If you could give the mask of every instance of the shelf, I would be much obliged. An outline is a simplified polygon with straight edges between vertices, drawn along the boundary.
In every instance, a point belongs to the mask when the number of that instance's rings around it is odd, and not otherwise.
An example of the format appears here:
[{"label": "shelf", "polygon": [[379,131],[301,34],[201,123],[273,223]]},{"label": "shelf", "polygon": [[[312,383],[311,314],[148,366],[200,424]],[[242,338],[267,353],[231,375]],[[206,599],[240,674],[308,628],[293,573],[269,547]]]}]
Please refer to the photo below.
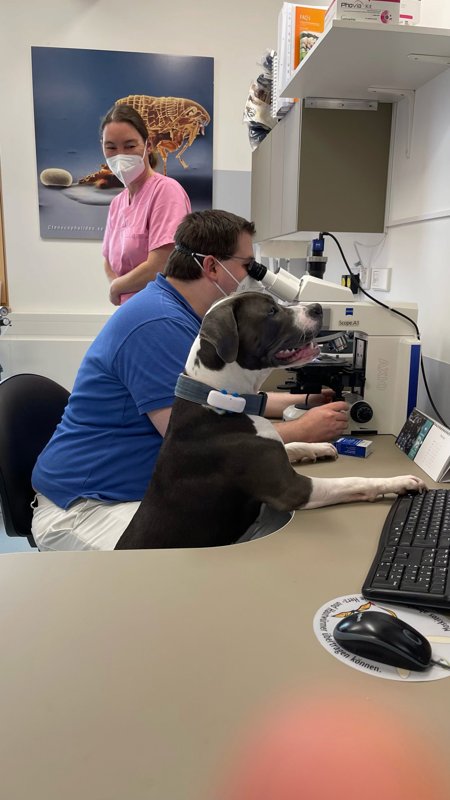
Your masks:
[{"label": "shelf", "polygon": [[[358,23],[334,19],[330,28],[317,43],[304,61],[300,64],[283,92],[281,96],[298,98],[313,97],[375,99],[369,87],[377,86],[409,90],[417,89],[448,68],[447,64],[414,61],[408,58],[408,54],[417,54],[450,57],[450,29],[391,25],[380,27],[372,23]],[[376,99],[390,99],[380,97]]]}]

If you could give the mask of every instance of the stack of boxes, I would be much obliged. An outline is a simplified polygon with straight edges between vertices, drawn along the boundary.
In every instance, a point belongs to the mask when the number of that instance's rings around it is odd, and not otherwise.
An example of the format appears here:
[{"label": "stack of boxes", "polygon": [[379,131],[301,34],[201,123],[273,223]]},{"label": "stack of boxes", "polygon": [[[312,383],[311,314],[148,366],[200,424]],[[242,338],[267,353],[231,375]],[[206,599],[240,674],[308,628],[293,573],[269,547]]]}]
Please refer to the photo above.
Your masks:
[{"label": "stack of boxes", "polygon": [[351,20],[362,22],[375,22],[385,24],[399,24],[400,16],[400,0],[332,0],[325,17],[325,29],[334,19]]},{"label": "stack of boxes", "polygon": [[418,25],[420,22],[420,14],[421,0],[400,0],[400,24],[411,25]]}]

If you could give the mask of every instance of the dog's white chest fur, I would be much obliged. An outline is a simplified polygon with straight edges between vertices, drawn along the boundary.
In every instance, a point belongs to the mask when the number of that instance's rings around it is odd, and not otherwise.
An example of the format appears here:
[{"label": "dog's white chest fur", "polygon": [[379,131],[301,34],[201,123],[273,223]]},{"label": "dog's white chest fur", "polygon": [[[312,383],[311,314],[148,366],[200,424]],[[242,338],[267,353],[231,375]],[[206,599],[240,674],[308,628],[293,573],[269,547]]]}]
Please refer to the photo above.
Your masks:
[{"label": "dog's white chest fur", "polygon": [[264,418],[260,416],[253,415],[249,415],[249,416],[253,423],[255,428],[256,435],[265,438],[271,439],[282,442],[281,438],[274,426],[269,420]]}]

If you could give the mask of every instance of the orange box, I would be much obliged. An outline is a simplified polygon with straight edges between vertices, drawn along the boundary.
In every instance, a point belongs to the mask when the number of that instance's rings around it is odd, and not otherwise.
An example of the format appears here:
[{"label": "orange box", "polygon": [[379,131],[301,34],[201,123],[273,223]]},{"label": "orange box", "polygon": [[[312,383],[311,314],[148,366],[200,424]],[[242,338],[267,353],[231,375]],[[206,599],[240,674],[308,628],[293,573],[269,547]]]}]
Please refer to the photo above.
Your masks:
[{"label": "orange box", "polygon": [[294,59],[293,68],[295,69],[303,58],[308,54],[310,49],[314,46],[324,29],[325,16],[328,6],[319,7],[321,6],[296,5],[295,10],[294,55]]}]

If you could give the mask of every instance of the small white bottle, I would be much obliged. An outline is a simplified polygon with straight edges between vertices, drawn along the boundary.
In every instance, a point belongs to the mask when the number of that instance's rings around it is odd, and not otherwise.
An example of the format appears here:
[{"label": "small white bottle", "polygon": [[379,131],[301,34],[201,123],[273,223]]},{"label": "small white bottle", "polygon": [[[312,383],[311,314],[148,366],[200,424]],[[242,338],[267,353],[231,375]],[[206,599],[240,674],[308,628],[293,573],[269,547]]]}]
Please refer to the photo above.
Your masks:
[{"label": "small white bottle", "polygon": [[420,24],[420,16],[421,0],[400,0],[400,14],[399,23],[406,25],[416,25]]}]

